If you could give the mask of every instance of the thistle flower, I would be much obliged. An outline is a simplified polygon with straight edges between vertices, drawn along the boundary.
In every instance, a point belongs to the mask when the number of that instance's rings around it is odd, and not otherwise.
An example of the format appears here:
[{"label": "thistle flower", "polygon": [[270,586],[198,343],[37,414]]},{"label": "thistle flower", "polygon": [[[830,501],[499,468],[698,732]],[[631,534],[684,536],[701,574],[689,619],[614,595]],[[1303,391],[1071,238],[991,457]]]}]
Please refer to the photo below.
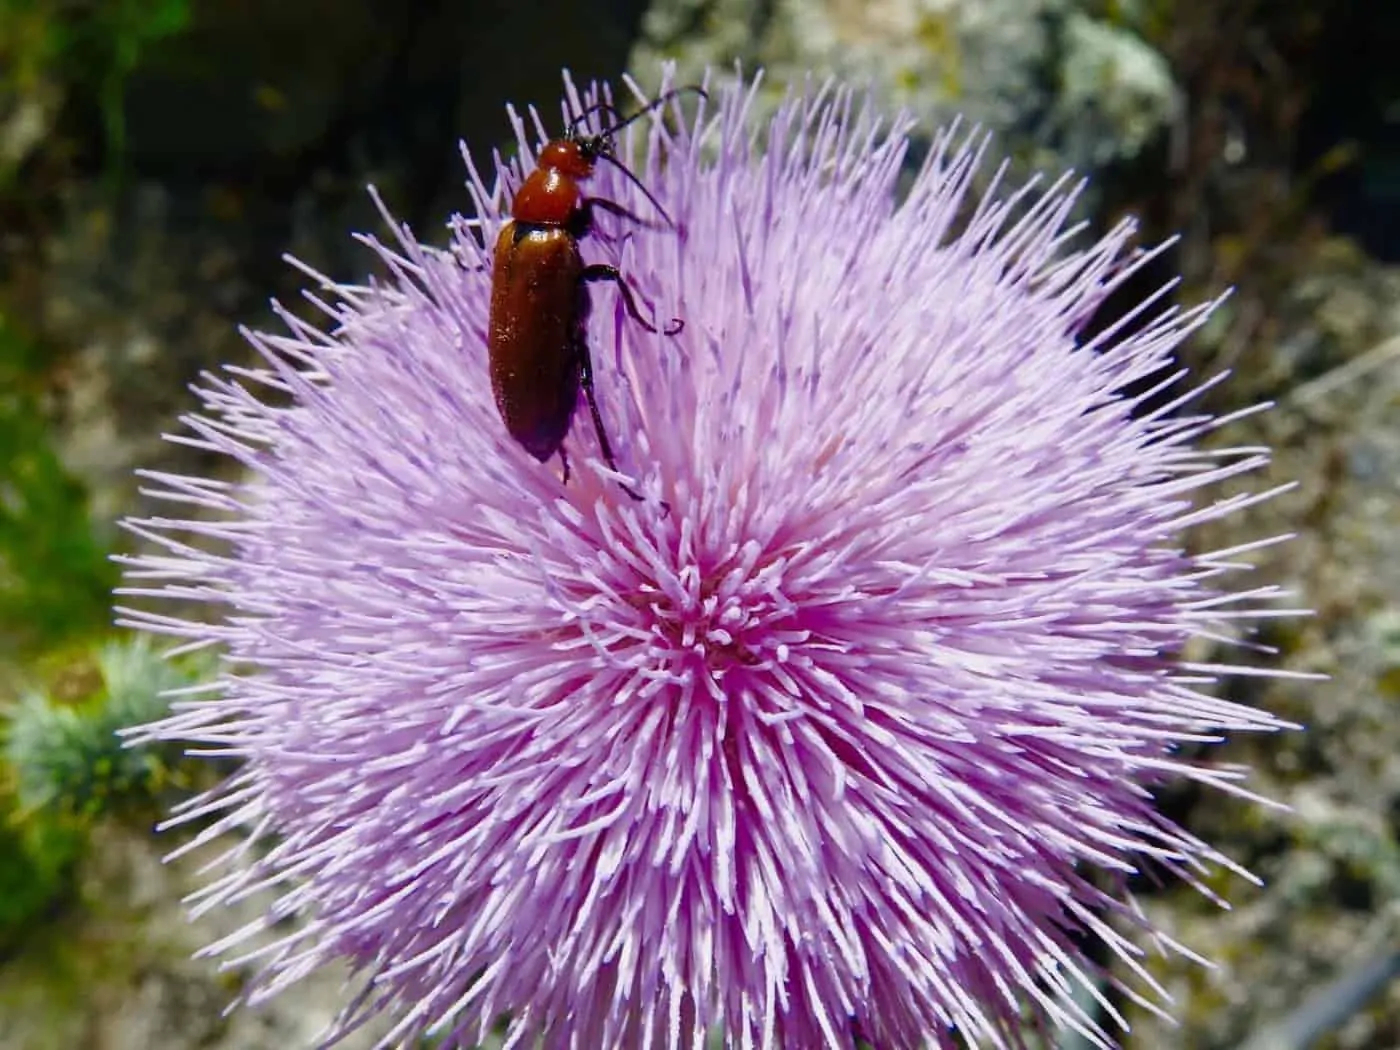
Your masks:
[{"label": "thistle flower", "polygon": [[[400,227],[393,247],[365,238],[391,276],[364,288],[322,282],[329,333],[282,310],[288,335],[249,335],[263,363],[205,379],[191,440],[246,467],[245,482],[155,475],[160,494],[201,507],[194,519],[131,523],[165,551],[132,560],[133,592],[221,606],[214,622],[128,609],[128,623],[225,649],[227,669],[215,699],[187,700],[146,735],[193,742],[246,760],[239,774],[176,818],[208,820],[196,842],[233,836],[228,871],[201,894],[199,912],[273,886],[282,894],[267,920],[303,915],[303,925],[255,951],[246,1001],[257,1002],[332,960],[349,960],[365,983],[326,1041],[385,1011],[399,1020],[384,1046],[434,1029],[451,1046],[472,1046],[504,1015],[511,1047],[698,1047],[717,1028],[733,1047],[771,1047],[1024,1045],[1023,1025],[1068,1024],[1104,1047],[1112,1040],[1067,994],[1101,976],[1080,951],[1085,937],[1105,941],[1145,1004],[1161,999],[1122,925],[1150,929],[1123,890],[1132,872],[1194,874],[1229,860],[1155,812],[1152,790],[1177,776],[1237,791],[1237,773],[1180,758],[1179,746],[1280,723],[1203,691],[1222,669],[1185,661],[1189,640],[1226,633],[1274,594],[1224,588],[1227,554],[1188,554],[1182,530],[1262,497],[1202,502],[1200,488],[1263,465],[1263,450],[1201,451],[1216,421],[1124,392],[1175,371],[1173,353],[1211,308],[1166,313],[1134,334],[1079,335],[1088,316],[1139,264],[1126,223],[1089,247],[1070,249],[1073,188],[974,191],[986,144],[955,129],[940,134],[907,195],[896,197],[908,126],[882,127],[842,89],[793,97],[757,136],[747,118],[755,86],[716,91],[692,121],[661,113],[621,147],[678,228],[605,227],[583,250],[625,272],[646,311],[686,322],[678,336],[646,333],[600,290],[588,330],[602,406],[625,479],[604,467],[586,413],[574,422],[569,481],[510,441],[493,406],[486,363],[490,247],[545,129],[516,120],[521,159],[468,179],[477,218],[455,222],[449,250],[430,249]],[[604,168],[590,190],[644,212],[636,187]],[[591,102],[568,89],[566,117]]]}]

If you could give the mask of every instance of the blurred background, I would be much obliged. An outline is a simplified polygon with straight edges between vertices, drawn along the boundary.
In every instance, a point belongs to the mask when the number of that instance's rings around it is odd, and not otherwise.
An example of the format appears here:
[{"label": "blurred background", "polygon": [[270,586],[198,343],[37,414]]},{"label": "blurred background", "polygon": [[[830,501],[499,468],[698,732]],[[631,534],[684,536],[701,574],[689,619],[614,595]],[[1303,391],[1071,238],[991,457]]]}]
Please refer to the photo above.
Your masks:
[{"label": "blurred background", "polygon": [[[1272,399],[1277,409],[1226,428],[1220,443],[1274,445],[1277,464],[1255,487],[1296,479],[1292,492],[1194,537],[1202,549],[1288,531],[1295,542],[1257,555],[1259,582],[1292,586],[1317,616],[1271,626],[1259,640],[1281,653],[1246,658],[1332,676],[1326,684],[1236,677],[1226,690],[1308,726],[1308,732],[1232,743],[1221,756],[1256,767],[1252,788],[1295,807],[1290,815],[1188,790],[1165,794],[1162,807],[1266,880],[1264,889],[1222,874],[1209,884],[1236,905],[1224,913],[1188,889],[1141,885],[1141,903],[1171,935],[1220,963],[1214,972],[1177,959],[1149,964],[1177,1000],[1177,1030],[1132,1010],[1128,1048],[1400,1048],[1400,675],[1400,2],[1388,0],[244,0],[0,0],[0,1050],[303,1047],[341,1002],[337,975],[314,977],[260,1012],[220,1016],[238,981],[189,954],[258,914],[220,914],[187,928],[177,901],[197,885],[192,862],[162,866],[152,821],[219,772],[168,753],[119,750],[112,731],[159,715],[161,690],[201,677],[197,661],[170,665],[111,627],[112,555],[140,542],[113,524],[143,506],[132,469],[226,470],[160,438],[193,403],[186,387],[202,369],[249,358],[235,324],[270,325],[269,297],[295,301],[302,279],[279,259],[288,250],[337,279],[361,279],[371,262],[348,234],[378,228],[363,186],[376,183],[392,209],[428,241],[467,200],[457,143],[465,138],[479,158],[509,137],[503,104],[536,102],[554,120],[563,67],[582,80],[631,72],[652,88],[661,58],[677,60],[683,83],[705,68],[766,67],[770,101],[808,71],[863,80],[931,125],[959,113],[988,126],[1021,172],[1075,169],[1092,177],[1083,215],[1098,229],[1136,213],[1149,243],[1179,232],[1182,239],[1130,290],[1139,297],[1179,273],[1184,304],[1237,289],[1186,354],[1197,373],[1233,372],[1208,398],[1217,413]],[[1094,323],[1109,324],[1132,298],[1122,295]]]}]

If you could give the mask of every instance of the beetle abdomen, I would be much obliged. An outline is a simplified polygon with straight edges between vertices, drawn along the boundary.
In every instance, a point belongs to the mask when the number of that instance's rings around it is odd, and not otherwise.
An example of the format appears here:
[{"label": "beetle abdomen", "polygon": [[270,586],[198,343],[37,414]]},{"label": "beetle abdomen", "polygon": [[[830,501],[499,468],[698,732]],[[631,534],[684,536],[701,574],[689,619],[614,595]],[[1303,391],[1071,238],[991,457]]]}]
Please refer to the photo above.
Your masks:
[{"label": "beetle abdomen", "polygon": [[495,246],[489,326],[490,374],[497,407],[510,435],[542,463],[557,451],[568,433],[579,390],[579,358],[576,347],[577,330],[581,320],[579,283],[583,265],[575,239],[563,228],[512,222],[503,227]]}]

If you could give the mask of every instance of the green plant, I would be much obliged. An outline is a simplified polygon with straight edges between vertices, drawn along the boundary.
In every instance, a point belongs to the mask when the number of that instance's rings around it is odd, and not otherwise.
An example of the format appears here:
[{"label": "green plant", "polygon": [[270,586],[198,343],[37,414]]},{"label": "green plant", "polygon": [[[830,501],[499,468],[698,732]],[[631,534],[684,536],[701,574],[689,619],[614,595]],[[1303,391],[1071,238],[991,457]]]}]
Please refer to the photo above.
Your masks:
[{"label": "green plant", "polygon": [[193,682],[197,671],[166,661],[144,638],[105,643],[96,653],[97,677],[90,695],[64,701],[42,692],[27,693],[12,710],[4,754],[14,774],[17,798],[24,812],[50,812],[83,819],[95,818],[118,807],[145,802],[169,780],[178,756],[171,747],[127,747],[119,731],[160,718],[168,709],[167,691]]}]

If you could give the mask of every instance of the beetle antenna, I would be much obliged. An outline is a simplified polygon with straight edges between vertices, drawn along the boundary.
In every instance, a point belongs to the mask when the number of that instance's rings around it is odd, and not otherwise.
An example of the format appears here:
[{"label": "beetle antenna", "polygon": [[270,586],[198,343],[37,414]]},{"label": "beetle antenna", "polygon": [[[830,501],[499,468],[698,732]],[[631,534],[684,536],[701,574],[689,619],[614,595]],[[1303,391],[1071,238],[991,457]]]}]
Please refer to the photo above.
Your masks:
[{"label": "beetle antenna", "polygon": [[[693,92],[702,98],[708,99],[708,94],[703,88],[693,85],[673,89],[658,97],[633,115],[600,132],[599,137],[608,138],[645,115],[659,108],[680,95]],[[605,107],[601,106],[594,106],[591,111],[595,111]]]},{"label": "beetle antenna", "polygon": [[594,113],[606,111],[616,118],[623,119],[620,111],[611,104],[605,102],[592,105],[580,112],[568,125],[568,130],[571,134],[576,131],[581,123]]},{"label": "beetle antenna", "polygon": [[624,174],[629,181],[639,189],[665,221],[667,226],[674,229],[676,225],[665,209],[639,178],[624,164],[608,153],[600,153],[599,157],[609,162]]}]

